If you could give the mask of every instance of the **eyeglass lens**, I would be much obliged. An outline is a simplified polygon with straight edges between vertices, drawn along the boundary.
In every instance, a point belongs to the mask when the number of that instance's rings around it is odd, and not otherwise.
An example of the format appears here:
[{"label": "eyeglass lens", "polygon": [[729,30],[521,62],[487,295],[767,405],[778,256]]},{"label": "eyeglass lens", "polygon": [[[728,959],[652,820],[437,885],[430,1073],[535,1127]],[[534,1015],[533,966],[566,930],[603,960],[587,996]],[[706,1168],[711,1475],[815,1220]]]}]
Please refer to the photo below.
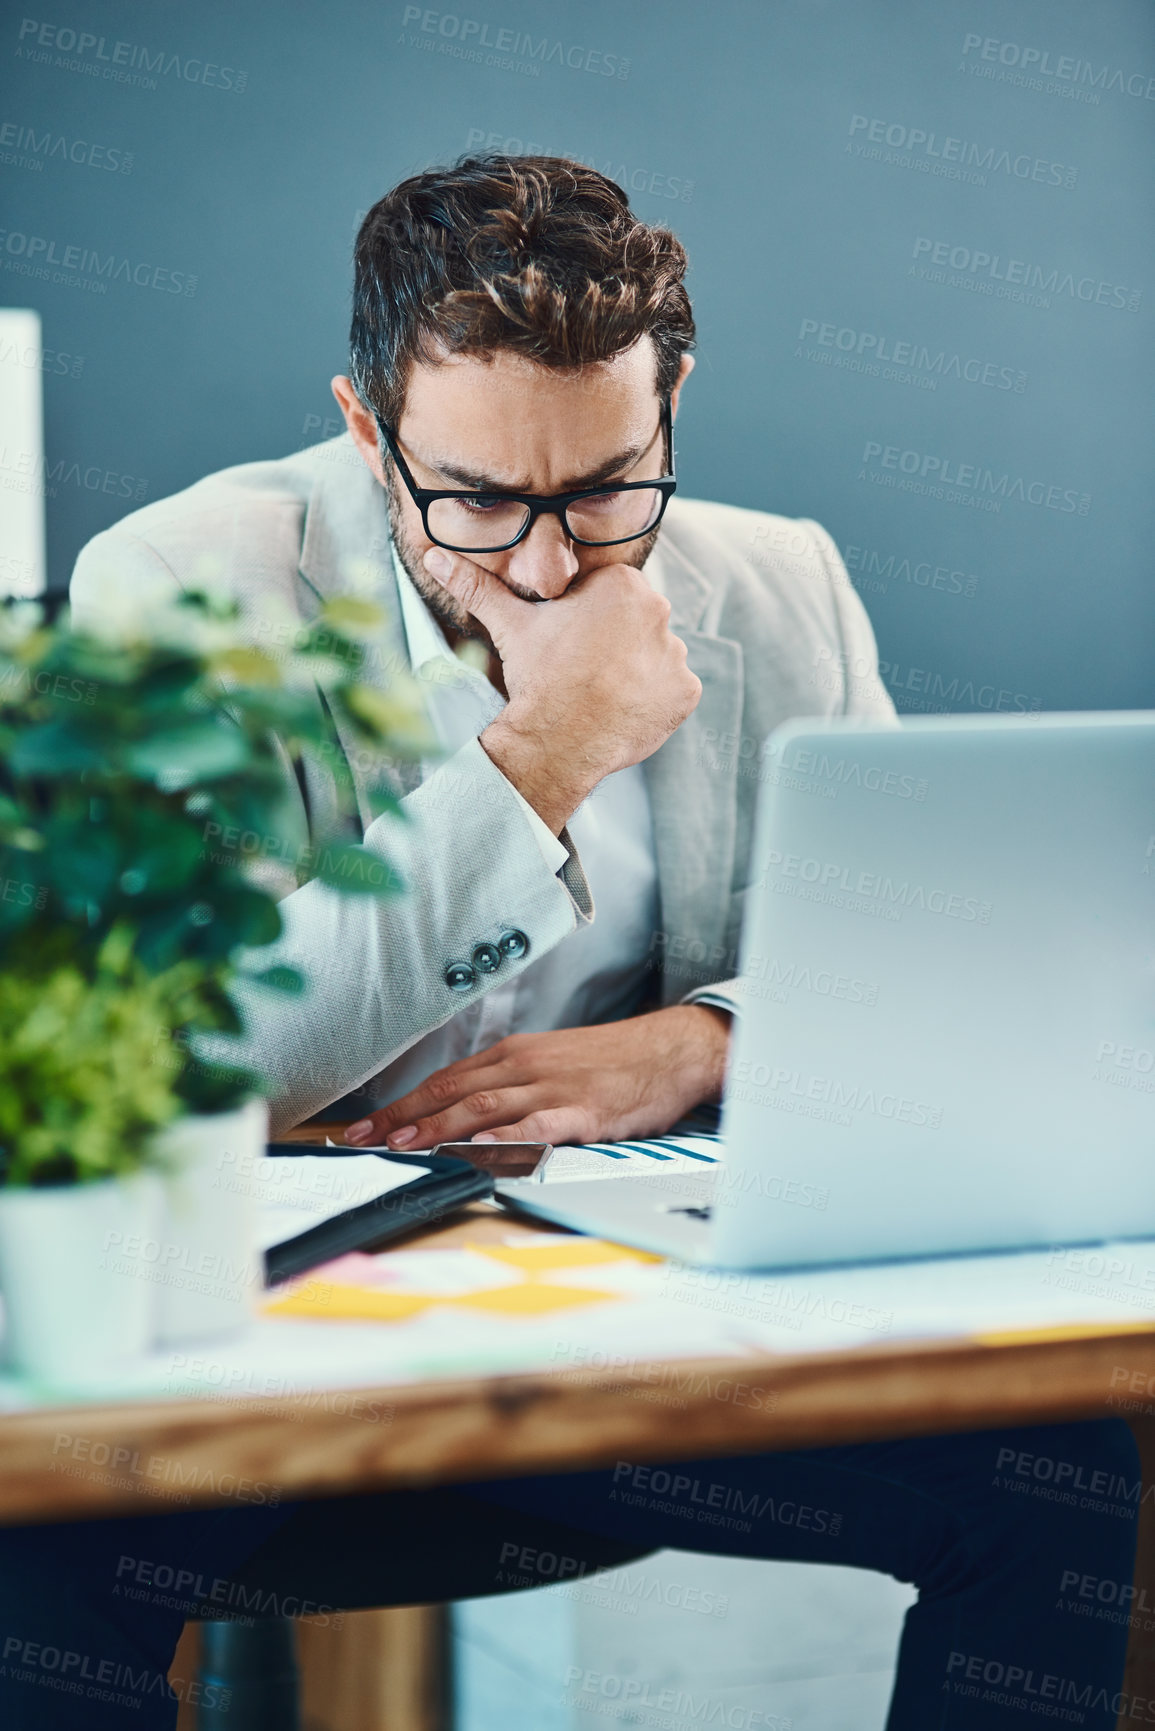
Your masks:
[{"label": "eyeglass lens", "polygon": [[[497,550],[517,540],[530,516],[529,506],[503,498],[478,494],[470,497],[442,498],[430,502],[428,509],[428,532],[433,539],[458,549],[476,551]],[[579,541],[595,544],[607,544],[644,535],[660,516],[662,501],[661,489],[641,488],[634,490],[600,493],[575,501],[565,508],[566,532]]]}]

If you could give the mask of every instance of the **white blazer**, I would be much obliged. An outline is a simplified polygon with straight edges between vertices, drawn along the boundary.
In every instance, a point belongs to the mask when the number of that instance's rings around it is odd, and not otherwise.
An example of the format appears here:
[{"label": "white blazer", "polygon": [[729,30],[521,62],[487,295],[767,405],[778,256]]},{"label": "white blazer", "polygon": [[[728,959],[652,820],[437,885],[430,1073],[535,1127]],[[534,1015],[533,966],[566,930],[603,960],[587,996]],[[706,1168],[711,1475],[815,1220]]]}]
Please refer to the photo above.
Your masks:
[{"label": "white blazer", "polygon": [[[659,873],[661,921],[652,943],[656,1005],[699,996],[736,1007],[734,982],[762,740],[788,717],[895,713],[878,675],[873,631],[832,539],[817,523],[674,497],[644,574],[672,601],[671,628],[682,637],[704,690],[696,710],[645,763]],[[415,766],[394,763],[390,772],[412,823],[372,817],[366,798],[366,770],[353,740],[337,738],[359,791],[367,847],[383,849],[408,880],[410,893],[389,898],[341,897],[319,883],[283,884],[284,934],[261,962],[288,961],[310,976],[310,991],[294,1000],[248,990],[244,1004],[249,1031],[242,1054],[267,1077],[276,1134],[358,1087],[470,1000],[445,982],[445,967],[512,928],[526,934],[528,953],[477,981],[472,996],[524,966],[596,915],[580,859],[564,831],[570,861],[554,876],[511,786],[474,739],[417,786]],[[83,548],[72,578],[73,617],[80,623],[156,585],[195,586],[208,573],[228,581],[258,639],[284,638],[284,620],[310,620],[324,600],[364,583],[366,567],[386,610],[386,641],[368,676],[386,686],[390,667],[407,666],[383,491],[345,436],[289,457],[227,469],[130,515]],[[308,764],[303,792],[288,775],[301,822],[321,829],[336,807],[333,775],[323,762]]]}]

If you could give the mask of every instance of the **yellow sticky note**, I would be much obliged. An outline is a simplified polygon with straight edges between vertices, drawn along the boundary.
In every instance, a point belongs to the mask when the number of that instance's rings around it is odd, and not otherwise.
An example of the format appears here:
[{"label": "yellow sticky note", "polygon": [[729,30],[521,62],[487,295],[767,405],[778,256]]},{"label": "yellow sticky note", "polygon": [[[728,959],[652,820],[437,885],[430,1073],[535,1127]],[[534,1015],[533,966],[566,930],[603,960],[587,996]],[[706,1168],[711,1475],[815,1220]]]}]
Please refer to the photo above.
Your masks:
[{"label": "yellow sticky note", "polygon": [[560,1236],[536,1243],[507,1245],[477,1244],[471,1247],[491,1258],[529,1272],[540,1272],[618,1262],[628,1258],[647,1263],[661,1262],[660,1257],[597,1239]]},{"label": "yellow sticky note", "polygon": [[985,1346],[1005,1346],[1109,1337],[1122,1333],[1151,1333],[1153,1326],[1151,1321],[1112,1320],[1095,1323],[1063,1322],[1031,1329],[1012,1329],[1004,1331],[986,1331],[969,1338]]},{"label": "yellow sticky note", "polygon": [[507,1315],[538,1315],[583,1305],[618,1299],[617,1294],[563,1286],[552,1282],[527,1281],[523,1284],[508,1286],[451,1301],[460,1307]]},{"label": "yellow sticky note", "polygon": [[268,1301],[260,1307],[264,1315],[302,1317],[311,1319],[404,1321],[441,1301],[435,1296],[389,1292],[365,1287],[345,1286],[317,1282],[307,1284],[280,1298]]}]

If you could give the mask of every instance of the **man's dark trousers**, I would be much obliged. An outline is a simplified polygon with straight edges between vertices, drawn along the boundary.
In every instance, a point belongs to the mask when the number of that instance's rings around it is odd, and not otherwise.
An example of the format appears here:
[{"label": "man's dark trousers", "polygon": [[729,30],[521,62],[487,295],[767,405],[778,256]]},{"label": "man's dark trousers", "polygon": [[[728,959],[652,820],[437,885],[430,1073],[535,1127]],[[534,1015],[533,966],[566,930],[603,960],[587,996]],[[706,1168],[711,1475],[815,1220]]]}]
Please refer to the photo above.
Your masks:
[{"label": "man's dark trousers", "polygon": [[[662,1547],[873,1568],[917,1585],[920,1597],[907,1615],[887,1731],[1001,1731],[1051,1723],[1111,1731],[1120,1712],[1153,1724],[1120,1696],[1137,1515],[1142,1492],[1137,1450],[1122,1421],[1105,1421],[652,1466],[623,1461],[607,1471],[261,1507],[245,1506],[68,1525],[0,1529],[0,1725],[7,1731],[153,1731],[174,1725],[177,1707],[165,1679],[185,1618],[226,1614],[272,1615],[465,1598],[573,1578]],[[585,1707],[581,1679],[558,1678],[558,1691]],[[774,1652],[775,1629],[766,1628],[765,1651]]]}]

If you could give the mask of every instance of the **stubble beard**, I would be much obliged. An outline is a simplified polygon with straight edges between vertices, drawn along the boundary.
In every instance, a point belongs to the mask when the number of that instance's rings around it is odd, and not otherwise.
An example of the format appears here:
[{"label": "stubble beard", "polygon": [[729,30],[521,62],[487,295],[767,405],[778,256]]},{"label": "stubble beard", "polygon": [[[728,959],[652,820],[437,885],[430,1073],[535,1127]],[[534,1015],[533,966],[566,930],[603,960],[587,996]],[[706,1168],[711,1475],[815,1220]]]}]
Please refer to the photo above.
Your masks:
[{"label": "stubble beard", "polygon": [[[387,456],[382,457],[391,534],[399,559],[418,592],[451,641],[455,638],[481,642],[494,657],[500,658],[489,634],[480,623],[463,608],[449,592],[426,572],[423,565],[423,549],[419,549],[406,534],[395,466]],[[645,536],[614,550],[617,556],[613,562],[641,570],[660,536],[660,523]],[[534,602],[538,598],[513,591]]]}]

